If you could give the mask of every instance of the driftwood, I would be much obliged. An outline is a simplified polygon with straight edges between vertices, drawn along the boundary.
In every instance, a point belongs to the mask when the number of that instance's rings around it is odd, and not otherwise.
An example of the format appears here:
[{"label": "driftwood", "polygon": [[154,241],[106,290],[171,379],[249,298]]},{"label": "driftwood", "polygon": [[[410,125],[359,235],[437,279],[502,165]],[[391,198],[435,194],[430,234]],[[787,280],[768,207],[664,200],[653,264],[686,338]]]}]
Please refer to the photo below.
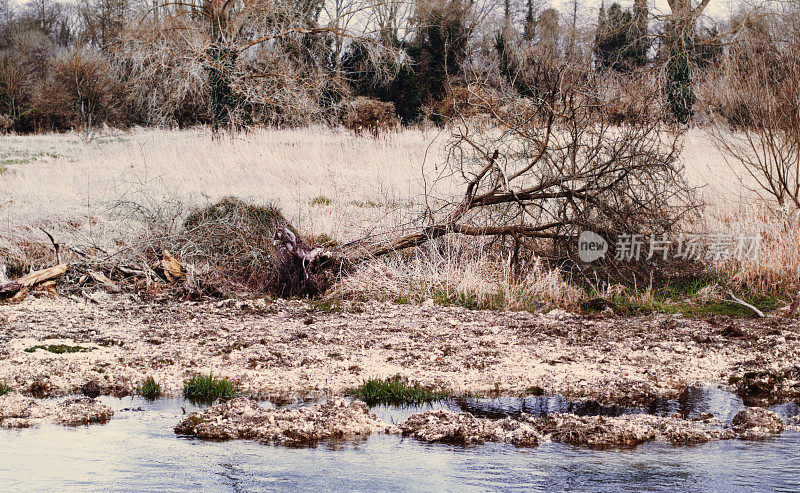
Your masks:
[{"label": "driftwood", "polygon": [[37,285],[43,284],[64,274],[69,269],[69,265],[60,261],[60,245],[56,242],[51,234],[42,229],[51,241],[53,245],[55,252],[56,265],[48,268],[32,272],[18,279],[0,285],[0,298],[11,298],[16,301],[21,300],[26,295],[27,291]]},{"label": "driftwood", "polygon": [[87,276],[94,280],[97,284],[102,286],[106,289],[111,292],[119,292],[120,290],[119,286],[101,272],[89,270]]}]

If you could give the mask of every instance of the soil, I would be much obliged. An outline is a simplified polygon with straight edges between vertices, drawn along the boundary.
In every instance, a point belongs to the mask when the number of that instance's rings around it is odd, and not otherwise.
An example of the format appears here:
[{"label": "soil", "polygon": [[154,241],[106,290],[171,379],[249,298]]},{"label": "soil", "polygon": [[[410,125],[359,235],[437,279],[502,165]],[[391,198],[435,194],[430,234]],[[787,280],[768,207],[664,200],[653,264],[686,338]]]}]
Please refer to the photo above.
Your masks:
[{"label": "soil", "polygon": [[53,402],[44,401],[24,396],[16,392],[11,392],[0,397],[0,427],[9,429],[34,427],[44,423],[52,423],[70,426],[76,426],[107,422],[115,414],[111,408],[102,403],[87,397],[70,398]]},{"label": "soil", "polygon": [[423,441],[468,444],[491,442],[509,443],[519,446],[534,446],[541,442],[550,441],[590,447],[632,447],[648,441],[660,441],[680,445],[702,443],[714,440],[736,438],[736,433],[714,418],[703,420],[688,420],[676,417],[662,417],[639,414],[611,417],[598,416],[582,417],[571,414],[555,413],[542,418],[526,415],[498,420],[476,418],[468,413],[456,413],[444,410],[437,410],[413,415],[399,425],[404,435],[409,435]]},{"label": "soil", "polygon": [[[607,405],[646,405],[657,398],[675,399],[686,387],[697,383],[718,384],[732,391],[747,392],[757,374],[760,405],[800,397],[797,364],[800,360],[800,324],[784,319],[751,320],[717,317],[701,320],[672,315],[622,318],[611,316],[591,318],[556,310],[546,313],[478,311],[427,304],[414,306],[377,302],[342,304],[340,310],[325,313],[302,301],[144,302],[125,294],[94,293],[91,300],[76,297],[30,298],[19,304],[0,305],[0,382],[23,394],[44,397],[80,394],[88,383],[100,394],[131,394],[145,377],[153,376],[167,395],[180,395],[183,381],[199,373],[232,379],[241,393],[286,403],[301,398],[336,397],[370,377],[400,376],[433,388],[474,395],[521,395],[532,389],[574,400],[594,400]],[[34,346],[61,346],[73,349],[57,354]]]},{"label": "soil", "polygon": [[176,434],[194,436],[207,439],[251,439],[267,443],[291,446],[311,446],[321,441],[364,438],[375,432],[391,431],[392,427],[372,414],[364,403],[359,401],[348,402],[340,399],[333,399],[325,402],[303,407],[282,409],[266,408],[254,400],[246,397],[237,397],[228,401],[191,414],[174,428]]}]

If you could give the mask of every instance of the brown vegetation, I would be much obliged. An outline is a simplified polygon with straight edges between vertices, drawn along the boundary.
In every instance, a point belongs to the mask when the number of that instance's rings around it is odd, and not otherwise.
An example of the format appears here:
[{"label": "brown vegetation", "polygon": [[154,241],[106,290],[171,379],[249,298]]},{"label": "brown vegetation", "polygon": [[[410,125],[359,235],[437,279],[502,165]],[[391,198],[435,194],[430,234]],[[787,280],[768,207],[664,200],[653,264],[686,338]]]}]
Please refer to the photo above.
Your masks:
[{"label": "brown vegetation", "polygon": [[381,134],[392,130],[396,130],[399,126],[399,121],[396,115],[394,104],[364,97],[359,97],[351,101],[344,103],[344,112],[341,119],[343,126],[359,135],[363,132],[367,132],[376,138]]}]

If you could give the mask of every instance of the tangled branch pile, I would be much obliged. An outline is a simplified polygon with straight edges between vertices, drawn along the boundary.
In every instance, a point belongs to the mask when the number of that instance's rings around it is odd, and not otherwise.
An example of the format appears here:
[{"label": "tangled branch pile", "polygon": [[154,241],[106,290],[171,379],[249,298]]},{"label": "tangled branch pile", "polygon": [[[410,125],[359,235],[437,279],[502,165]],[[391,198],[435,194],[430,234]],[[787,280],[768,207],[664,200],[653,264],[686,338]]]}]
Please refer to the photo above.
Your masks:
[{"label": "tangled branch pile", "polygon": [[[573,64],[565,63],[552,66],[548,77],[538,81],[536,97],[484,98],[479,81],[471,86],[472,104],[490,118],[478,132],[466,117],[454,130],[447,160],[439,177],[439,182],[461,181],[464,190],[461,199],[446,193],[438,194],[437,183],[429,190],[429,202],[432,206],[427,218],[429,224],[416,233],[386,243],[373,249],[373,255],[419,245],[431,239],[451,233],[473,236],[500,235],[521,239],[548,240],[550,246],[565,247],[585,229],[611,236],[622,234],[661,234],[674,228],[681,218],[697,207],[692,191],[682,177],[682,165],[678,162],[680,130],[665,123],[658,113],[619,123],[598,109],[602,104],[597,77]],[[650,107],[663,105],[659,92],[653,90],[644,94]]]}]

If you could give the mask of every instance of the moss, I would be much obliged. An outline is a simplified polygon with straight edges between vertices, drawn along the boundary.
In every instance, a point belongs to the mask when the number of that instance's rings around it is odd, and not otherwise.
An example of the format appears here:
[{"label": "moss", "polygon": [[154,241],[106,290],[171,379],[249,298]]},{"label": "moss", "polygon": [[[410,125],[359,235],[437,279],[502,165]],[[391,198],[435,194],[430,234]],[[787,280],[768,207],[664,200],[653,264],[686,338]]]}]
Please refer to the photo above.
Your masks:
[{"label": "moss", "polygon": [[433,390],[424,388],[417,383],[411,383],[397,376],[392,378],[382,379],[367,379],[357,388],[348,390],[347,394],[362,400],[369,406],[384,405],[409,406],[441,400],[450,397],[450,393],[442,390]]},{"label": "moss", "polygon": [[543,396],[544,394],[544,389],[538,386],[532,386],[526,390],[527,395],[538,396]]},{"label": "moss", "polygon": [[94,349],[80,346],[71,346],[63,344],[58,344],[56,345],[36,345],[25,349],[24,351],[29,353],[33,353],[38,349],[42,349],[50,352],[56,354],[73,353],[84,352],[88,352]]}]

